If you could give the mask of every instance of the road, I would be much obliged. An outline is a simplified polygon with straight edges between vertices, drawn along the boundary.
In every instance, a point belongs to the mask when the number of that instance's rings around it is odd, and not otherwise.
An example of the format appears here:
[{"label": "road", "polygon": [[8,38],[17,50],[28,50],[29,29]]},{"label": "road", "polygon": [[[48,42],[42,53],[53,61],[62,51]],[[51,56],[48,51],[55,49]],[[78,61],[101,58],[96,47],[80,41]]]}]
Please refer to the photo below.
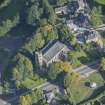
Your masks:
[{"label": "road", "polygon": [[105,24],[103,24],[95,28],[90,28],[90,30],[103,31],[105,31]]},{"label": "road", "polygon": [[95,61],[91,63],[78,68],[74,70],[75,72],[79,73],[82,77],[86,77],[93,73],[98,71],[99,64],[99,60],[97,61]]}]

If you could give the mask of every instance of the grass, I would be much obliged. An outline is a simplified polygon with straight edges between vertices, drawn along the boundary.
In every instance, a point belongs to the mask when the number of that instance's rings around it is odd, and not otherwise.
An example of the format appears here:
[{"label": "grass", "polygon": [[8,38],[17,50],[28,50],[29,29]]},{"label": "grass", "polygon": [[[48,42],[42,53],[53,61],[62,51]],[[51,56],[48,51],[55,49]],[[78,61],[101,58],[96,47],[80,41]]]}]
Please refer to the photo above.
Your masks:
[{"label": "grass", "polygon": [[73,63],[73,68],[75,68],[79,67],[83,64],[88,62],[88,57],[85,51],[81,50],[77,52],[75,52],[75,56],[76,56],[78,60]]},{"label": "grass", "polygon": [[73,99],[77,102],[75,103],[79,103],[79,102],[84,100],[85,99],[89,98],[89,96],[91,96],[93,94],[94,90],[95,89],[93,89],[88,86],[86,86],[86,82],[90,82],[90,83],[94,82],[97,83],[97,87],[99,87],[103,85],[104,81],[102,77],[99,73],[95,73],[91,75],[87,78],[85,79],[80,79],[79,82],[75,82],[72,84],[71,85],[68,89],[68,91],[71,91]]},{"label": "grass", "polygon": [[74,53],[77,59],[73,64],[73,68],[76,68],[88,63],[92,62],[100,58],[100,54],[99,50],[95,50],[94,48],[94,50],[88,49],[88,51],[83,50],[77,51]]},{"label": "grass", "polygon": [[26,80],[22,82],[22,86],[28,89],[32,89],[34,86],[34,88],[44,83],[46,81],[42,79],[36,79],[32,78],[34,79],[28,78]]}]

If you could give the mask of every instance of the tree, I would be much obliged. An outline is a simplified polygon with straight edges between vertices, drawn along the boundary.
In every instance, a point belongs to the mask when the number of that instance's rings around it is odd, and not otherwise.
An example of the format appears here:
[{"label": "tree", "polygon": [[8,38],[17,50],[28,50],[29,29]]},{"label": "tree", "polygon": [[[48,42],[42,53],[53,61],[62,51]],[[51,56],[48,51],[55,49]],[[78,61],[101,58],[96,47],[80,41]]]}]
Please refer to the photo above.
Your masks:
[{"label": "tree", "polygon": [[100,66],[101,70],[105,70],[105,60],[104,56],[101,60]]},{"label": "tree", "polygon": [[33,41],[34,43],[33,44],[36,50],[40,48],[42,48],[45,43],[45,41],[42,34],[40,33],[36,33],[36,35],[34,35]]},{"label": "tree", "polygon": [[31,6],[28,10],[27,23],[32,25],[36,26],[38,21],[39,21],[40,17],[40,15],[38,5],[35,5],[35,4]]},{"label": "tree", "polygon": [[13,74],[13,80],[20,80],[20,74],[16,67],[14,67],[13,70],[12,74],[13,72],[12,76]]},{"label": "tree", "polygon": [[59,61],[61,62],[55,62],[49,65],[48,74],[48,76],[51,80],[55,80],[60,73],[63,72],[67,73],[68,72],[72,72],[72,65],[68,63],[70,62],[65,62]]},{"label": "tree", "polygon": [[75,51],[72,51],[68,53],[68,56],[69,62],[70,60],[72,64],[76,64],[74,63],[78,62],[78,59],[76,55],[77,55]]},{"label": "tree", "polygon": [[98,10],[100,9],[98,9],[95,7],[94,7],[91,12],[90,17],[91,15],[91,20],[90,20],[92,25],[95,27],[96,27],[103,24],[103,16],[101,12]]},{"label": "tree", "polygon": [[72,65],[68,62],[61,62],[63,61],[59,62],[59,68],[63,71],[67,73],[68,72],[72,72]]},{"label": "tree", "polygon": [[43,94],[42,90],[35,90],[31,93],[30,94],[31,102],[33,103],[37,103],[43,99]]},{"label": "tree", "polygon": [[102,5],[105,5],[105,0],[93,0],[96,2]]},{"label": "tree", "polygon": [[55,25],[56,19],[56,15],[52,7],[50,7],[49,15],[48,19],[49,23],[52,23],[50,24]]},{"label": "tree", "polygon": [[74,46],[76,45],[77,40],[75,36],[71,34],[69,38],[68,39],[69,43]]},{"label": "tree", "polygon": [[57,0],[57,4],[58,6],[62,6],[68,1],[66,0]]},{"label": "tree", "polygon": [[37,32],[33,34],[33,36],[29,42],[25,44],[25,46],[23,48],[30,52],[31,53],[32,53],[40,48],[42,48],[44,46],[45,42],[45,40],[41,32]]},{"label": "tree", "polygon": [[20,105],[27,105],[38,104],[40,101],[40,104],[44,105],[42,104],[43,102],[42,98],[43,100],[43,94],[42,90],[35,90],[31,92],[27,95],[25,96],[20,96]]},{"label": "tree", "polygon": [[22,81],[29,77],[32,77],[33,75],[33,67],[32,63],[28,58],[23,55],[19,53],[15,56],[14,61],[15,63],[16,61],[16,64],[14,68],[12,70],[12,77],[14,81]]},{"label": "tree", "polygon": [[58,35],[55,28],[51,25],[49,24],[48,24],[43,27],[42,28],[41,32],[42,32],[46,42],[47,44],[50,40],[51,41],[58,39]]},{"label": "tree", "polygon": [[53,63],[49,65],[48,72],[48,78],[52,80],[55,80],[56,79],[58,75],[61,71],[59,67],[59,64],[57,63]]},{"label": "tree", "polygon": [[65,40],[66,39],[67,40],[70,36],[71,35],[67,26],[66,25],[62,25],[59,29],[59,33],[60,31],[59,35],[61,40]]},{"label": "tree", "polygon": [[47,20],[48,19],[44,18],[40,20],[40,26],[42,27],[46,25],[47,25]]},{"label": "tree", "polygon": [[2,24],[0,26],[0,37],[1,37],[5,36],[7,32],[8,32],[19,23],[19,15],[18,15],[14,17],[13,16],[13,20],[8,19],[2,22]]},{"label": "tree", "polygon": [[56,17],[56,13],[55,15],[54,10],[52,6],[50,5],[48,0],[43,0],[42,4],[44,9],[44,14],[45,16],[48,20],[50,24],[55,25]]},{"label": "tree", "polygon": [[69,85],[72,85],[72,83],[74,83],[80,79],[80,75],[77,73],[73,72],[68,74],[65,76],[64,82],[64,86],[67,88],[71,86]]},{"label": "tree", "polygon": [[8,6],[8,4],[12,1],[10,0],[0,0],[0,8],[2,8]]},{"label": "tree", "polygon": [[20,105],[31,105],[31,100],[29,95],[25,96],[20,96]]},{"label": "tree", "polygon": [[47,15],[49,15],[49,12],[51,7],[48,0],[42,0],[42,6],[44,10],[44,14]]}]

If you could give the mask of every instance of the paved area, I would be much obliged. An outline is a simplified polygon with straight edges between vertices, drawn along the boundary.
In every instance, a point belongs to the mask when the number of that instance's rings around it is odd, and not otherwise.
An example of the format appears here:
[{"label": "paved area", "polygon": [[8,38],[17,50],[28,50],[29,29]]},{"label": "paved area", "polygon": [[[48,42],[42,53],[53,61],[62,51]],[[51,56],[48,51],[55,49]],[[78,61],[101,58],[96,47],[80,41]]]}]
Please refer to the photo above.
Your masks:
[{"label": "paved area", "polygon": [[93,73],[98,71],[99,64],[99,60],[98,60],[96,61],[95,61],[91,63],[78,68],[74,70],[76,72],[80,74],[81,76],[86,77]]}]

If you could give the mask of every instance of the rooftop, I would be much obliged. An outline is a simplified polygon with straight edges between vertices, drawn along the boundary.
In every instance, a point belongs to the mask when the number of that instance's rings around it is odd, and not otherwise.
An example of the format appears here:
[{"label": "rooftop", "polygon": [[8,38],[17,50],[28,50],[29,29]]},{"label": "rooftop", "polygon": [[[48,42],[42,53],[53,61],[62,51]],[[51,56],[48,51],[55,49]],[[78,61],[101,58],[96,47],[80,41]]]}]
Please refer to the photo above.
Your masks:
[{"label": "rooftop", "polygon": [[12,105],[7,102],[1,99],[0,100],[0,105]]},{"label": "rooftop", "polygon": [[62,13],[66,14],[67,12],[67,6],[63,6],[61,7],[55,8],[55,11],[57,14]]},{"label": "rooftop", "polygon": [[80,27],[87,27],[89,24],[89,20],[87,15],[82,13],[77,14],[79,15],[74,19],[74,24],[78,25]]},{"label": "rooftop", "polygon": [[64,6],[59,7],[55,8],[56,15],[57,14],[62,14],[60,13],[66,14],[70,14],[68,13],[73,14],[74,14],[77,10],[79,7],[78,1],[76,0],[74,0],[70,2]]},{"label": "rooftop", "polygon": [[55,41],[57,42],[50,42],[46,47],[41,50],[43,56],[46,61],[48,62],[56,55],[65,47],[65,45],[59,41]]}]

